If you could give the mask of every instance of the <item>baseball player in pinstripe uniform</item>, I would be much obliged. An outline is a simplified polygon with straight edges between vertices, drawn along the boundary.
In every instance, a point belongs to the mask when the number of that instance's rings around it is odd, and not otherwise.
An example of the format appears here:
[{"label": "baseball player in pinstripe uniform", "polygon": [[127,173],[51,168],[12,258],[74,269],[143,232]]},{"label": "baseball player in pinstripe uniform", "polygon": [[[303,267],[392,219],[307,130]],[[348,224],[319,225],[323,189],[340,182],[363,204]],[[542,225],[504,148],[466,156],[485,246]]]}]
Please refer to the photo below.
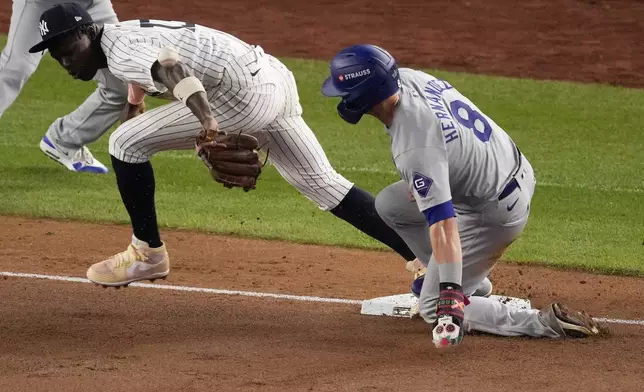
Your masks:
[{"label": "baseball player in pinstripe uniform", "polygon": [[[74,172],[106,173],[108,169],[100,162],[93,157],[86,145],[96,140],[112,126],[116,123],[127,99],[127,85],[105,70],[99,70],[94,77],[99,86],[74,112],[55,120],[41,140],[40,148],[47,156]],[[53,0],[13,0],[13,7],[7,43],[0,56],[0,118],[16,99],[24,85],[34,72],[43,56],[39,53],[29,53],[28,49],[40,40],[40,33],[48,29],[47,24],[39,24],[41,13],[59,1]],[[87,9],[89,13],[98,23],[117,23],[117,17],[109,0],[79,0]]]},{"label": "baseball player in pinstripe uniform", "polygon": [[[130,84],[131,92],[126,110],[133,118],[123,123],[110,137],[109,150],[121,197],[131,219],[133,235],[127,250],[91,266],[86,274],[91,281],[106,286],[122,286],[134,281],[166,277],[169,272],[169,256],[158,230],[154,199],[155,182],[150,157],[161,150],[195,149],[195,137],[202,131],[244,132],[256,136],[264,147],[270,149],[269,159],[286,181],[319,206],[394,249],[408,261],[416,258],[401,238],[381,220],[375,209],[375,199],[335,172],[315,136],[304,121],[294,76],[282,63],[256,46],[252,46],[226,33],[198,25],[154,20],[138,20],[100,26],[93,23],[85,10],[76,3],[66,3],[52,8],[43,13],[40,23],[49,27],[42,35],[42,42],[32,48],[32,53],[46,49],[75,79],[90,80],[99,69],[107,69],[121,80]],[[175,97],[175,101],[138,115],[144,94]]]},{"label": "baseball player in pinstripe uniform", "polygon": [[569,336],[585,337],[599,334],[599,329],[594,320],[584,312],[568,310],[560,303],[553,303],[542,309],[519,310],[489,298],[473,296],[507,248],[518,238],[527,223],[536,182],[532,167],[507,133],[472,102],[447,82],[436,78],[421,71],[398,67],[393,57],[385,50],[373,45],[356,45],[342,50],[331,60],[330,75],[323,84],[322,91],[325,96],[341,97],[337,113],[347,122],[355,124],[367,113],[381,121],[391,139],[391,154],[401,179],[380,192],[376,199],[377,210],[387,223],[398,232],[428,269],[418,288],[420,315],[433,327],[433,341],[439,347],[459,345],[466,331],[478,331],[506,336],[562,337]]}]

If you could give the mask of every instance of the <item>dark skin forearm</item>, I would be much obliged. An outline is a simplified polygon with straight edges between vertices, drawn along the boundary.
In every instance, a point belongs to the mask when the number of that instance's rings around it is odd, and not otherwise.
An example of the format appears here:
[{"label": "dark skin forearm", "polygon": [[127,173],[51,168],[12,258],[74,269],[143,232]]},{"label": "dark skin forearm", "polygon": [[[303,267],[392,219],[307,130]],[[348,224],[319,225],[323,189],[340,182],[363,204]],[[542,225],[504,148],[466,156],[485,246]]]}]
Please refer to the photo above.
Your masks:
[{"label": "dark skin forearm", "polygon": [[[158,62],[155,62],[152,68],[152,76],[154,80],[166,86],[172,92],[176,85],[182,80],[187,77],[192,76],[191,70],[182,62],[178,62],[170,67],[161,66]],[[197,92],[189,97],[186,102],[186,105],[198,119],[201,123],[206,131],[217,131],[217,123],[214,118],[210,105],[207,99],[206,93],[202,92]]]}]

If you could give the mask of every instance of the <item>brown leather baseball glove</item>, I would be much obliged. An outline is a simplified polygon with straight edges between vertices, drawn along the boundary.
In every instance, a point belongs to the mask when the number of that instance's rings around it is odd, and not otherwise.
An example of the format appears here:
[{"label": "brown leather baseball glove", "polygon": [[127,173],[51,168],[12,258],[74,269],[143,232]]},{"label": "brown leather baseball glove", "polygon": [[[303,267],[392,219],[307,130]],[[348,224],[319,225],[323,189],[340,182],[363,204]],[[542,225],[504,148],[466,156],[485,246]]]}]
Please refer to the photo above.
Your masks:
[{"label": "brown leather baseball glove", "polygon": [[258,140],[253,136],[241,133],[237,134],[227,134],[221,131],[215,132],[202,130],[196,138],[196,151],[198,155],[209,169],[214,180],[222,184],[227,188],[240,187],[247,191],[255,189],[257,179],[261,172],[262,166],[257,152],[258,146]]}]

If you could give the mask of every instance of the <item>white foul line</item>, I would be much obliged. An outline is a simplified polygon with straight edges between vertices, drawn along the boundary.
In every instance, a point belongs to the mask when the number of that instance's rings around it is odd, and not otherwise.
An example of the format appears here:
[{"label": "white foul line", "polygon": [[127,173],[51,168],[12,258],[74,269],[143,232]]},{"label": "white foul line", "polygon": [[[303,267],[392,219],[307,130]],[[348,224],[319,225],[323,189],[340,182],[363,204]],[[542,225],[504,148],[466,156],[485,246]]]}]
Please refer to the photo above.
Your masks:
[{"label": "white foul line", "polygon": [[595,321],[601,323],[613,324],[634,325],[640,325],[644,326],[644,320],[629,320],[621,319],[601,318],[594,318]]},{"label": "white foul line", "polygon": [[[172,285],[165,285],[135,282],[128,285],[131,287],[138,287],[189,292],[207,293],[225,295],[235,295],[253,297],[272,298],[299,301],[335,303],[360,305],[364,301],[358,300],[328,298],[309,296],[304,296],[281,294],[228,290]],[[75,277],[37,274],[6,272],[0,272],[0,276],[23,278],[41,279],[61,281],[81,283],[92,283],[88,279]]]},{"label": "white foul line", "polygon": [[[235,295],[251,297],[271,298],[297,301],[314,302],[333,303],[357,305],[361,305],[364,301],[358,300],[305,296],[282,294],[254,292],[205,288],[187,286],[167,285],[144,283],[136,282],[129,285],[131,287],[137,287],[188,292],[194,292],[224,295]],[[25,273],[4,272],[0,271],[0,276],[39,279],[61,281],[80,283],[92,283],[88,279],[75,277]],[[644,326],[644,320],[613,319],[611,318],[595,318],[594,320],[601,323]]]}]

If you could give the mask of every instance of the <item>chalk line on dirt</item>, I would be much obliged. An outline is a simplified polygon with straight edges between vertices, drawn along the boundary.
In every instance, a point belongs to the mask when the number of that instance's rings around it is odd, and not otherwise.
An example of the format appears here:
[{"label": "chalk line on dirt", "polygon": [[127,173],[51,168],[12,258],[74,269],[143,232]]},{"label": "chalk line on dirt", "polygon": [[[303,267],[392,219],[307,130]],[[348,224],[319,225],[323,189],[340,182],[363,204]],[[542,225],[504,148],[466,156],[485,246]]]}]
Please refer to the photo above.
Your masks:
[{"label": "chalk line on dirt", "polygon": [[[131,287],[137,287],[178,291],[206,293],[224,295],[233,295],[268,298],[313,302],[352,304],[358,305],[362,304],[362,300],[356,300],[293,295],[272,293],[250,292],[246,291],[228,290],[205,288],[186,286],[157,284],[135,282],[128,285]],[[76,277],[24,273],[4,272],[0,272],[0,276],[51,280],[81,283],[92,283],[88,279]]]},{"label": "chalk line on dirt", "polygon": [[[363,301],[350,299],[332,298],[271,293],[254,292],[233,290],[227,290],[175,285],[169,285],[145,283],[136,282],[129,285],[131,287],[136,287],[187,292],[194,292],[224,295],[234,295],[251,297],[268,298],[297,301],[312,302],[333,303],[357,305],[361,305]],[[14,272],[0,271],[0,276],[20,278],[24,278],[82,283],[92,283],[88,279],[76,277],[26,273],[18,273]],[[595,318],[596,321],[601,323],[644,326],[644,320],[615,319],[611,318]]]}]

